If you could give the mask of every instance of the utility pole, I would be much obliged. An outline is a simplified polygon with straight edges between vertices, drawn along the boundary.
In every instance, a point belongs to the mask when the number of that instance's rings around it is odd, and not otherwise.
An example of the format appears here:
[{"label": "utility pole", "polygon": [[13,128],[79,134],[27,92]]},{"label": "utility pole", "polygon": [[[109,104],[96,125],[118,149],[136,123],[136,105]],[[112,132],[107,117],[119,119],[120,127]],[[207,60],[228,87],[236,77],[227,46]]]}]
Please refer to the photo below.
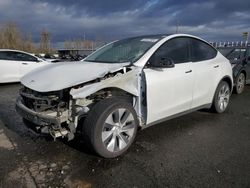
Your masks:
[{"label": "utility pole", "polygon": [[83,43],[83,49],[86,49],[86,36],[84,31],[83,36],[83,40],[82,45]]},{"label": "utility pole", "polygon": [[179,31],[179,20],[177,20],[176,25],[176,35]]}]

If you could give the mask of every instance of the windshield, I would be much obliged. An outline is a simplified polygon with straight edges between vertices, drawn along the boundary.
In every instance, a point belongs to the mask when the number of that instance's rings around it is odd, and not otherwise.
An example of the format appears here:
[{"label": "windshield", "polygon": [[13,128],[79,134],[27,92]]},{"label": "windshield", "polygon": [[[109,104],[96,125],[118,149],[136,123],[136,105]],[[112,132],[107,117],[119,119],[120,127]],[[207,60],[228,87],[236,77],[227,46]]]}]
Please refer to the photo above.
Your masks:
[{"label": "windshield", "polygon": [[163,37],[161,36],[149,36],[145,37],[138,37],[125,39],[111,43],[104,47],[98,50],[86,58],[85,61],[93,62],[114,63],[122,63],[129,62],[133,63],[135,62],[145,54],[147,50],[148,50]]}]

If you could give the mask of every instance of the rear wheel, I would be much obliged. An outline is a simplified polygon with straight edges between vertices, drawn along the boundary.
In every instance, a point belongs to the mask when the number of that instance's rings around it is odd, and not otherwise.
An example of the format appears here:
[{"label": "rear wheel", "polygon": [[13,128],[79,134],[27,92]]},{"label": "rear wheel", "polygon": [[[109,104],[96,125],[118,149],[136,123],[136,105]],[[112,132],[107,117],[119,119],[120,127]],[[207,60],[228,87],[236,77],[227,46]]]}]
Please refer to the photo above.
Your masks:
[{"label": "rear wheel", "polygon": [[235,92],[238,94],[240,94],[244,91],[246,80],[244,73],[241,72],[237,77],[236,79],[235,88]]},{"label": "rear wheel", "polygon": [[231,91],[230,93],[230,88],[228,83],[224,81],[221,81],[216,90],[214,98],[213,103],[212,109],[217,113],[222,113],[227,109],[229,102]]},{"label": "rear wheel", "polygon": [[94,150],[97,153],[103,157],[107,158],[111,158],[116,157],[124,153],[129,147],[132,143],[136,135],[138,126],[138,121],[136,113],[133,107],[126,99],[116,98],[111,98],[109,99],[105,99],[96,104],[91,110],[88,115],[84,123],[83,128],[84,133],[83,134],[87,136],[87,140]]}]

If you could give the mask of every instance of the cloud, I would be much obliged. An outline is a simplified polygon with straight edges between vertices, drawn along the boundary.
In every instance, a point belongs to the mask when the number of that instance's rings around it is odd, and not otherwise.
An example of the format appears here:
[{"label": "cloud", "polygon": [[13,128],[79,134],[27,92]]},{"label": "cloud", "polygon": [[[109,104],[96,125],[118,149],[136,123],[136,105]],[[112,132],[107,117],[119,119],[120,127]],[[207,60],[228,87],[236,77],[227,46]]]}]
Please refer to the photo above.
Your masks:
[{"label": "cloud", "polygon": [[176,25],[178,22],[180,32],[194,34],[202,37],[208,40],[240,40],[242,32],[250,31],[250,4],[249,0],[240,0],[236,1],[230,0],[226,2],[221,0],[206,1],[194,0],[146,0],[119,0],[115,1],[111,0],[100,1],[86,0],[77,0],[73,1],[61,0],[24,0],[20,1],[16,0],[0,0],[0,25],[9,21],[14,21],[21,27],[22,31],[32,33],[35,40],[39,42],[40,32],[45,28],[52,33],[52,38],[54,43],[60,43],[67,39],[74,38],[82,38],[85,33],[87,38],[95,39],[108,40],[107,41],[135,35],[163,33],[174,33],[176,29]]}]

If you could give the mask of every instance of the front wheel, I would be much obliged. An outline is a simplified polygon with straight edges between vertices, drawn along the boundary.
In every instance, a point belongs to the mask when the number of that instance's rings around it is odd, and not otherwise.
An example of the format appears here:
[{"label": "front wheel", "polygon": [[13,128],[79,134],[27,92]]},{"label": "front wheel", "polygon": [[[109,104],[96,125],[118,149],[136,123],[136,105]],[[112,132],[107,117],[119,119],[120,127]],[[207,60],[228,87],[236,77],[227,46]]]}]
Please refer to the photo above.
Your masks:
[{"label": "front wheel", "polygon": [[214,98],[213,103],[212,109],[217,113],[222,113],[227,109],[229,102],[231,91],[230,93],[230,88],[228,83],[224,81],[221,81],[216,90]]},{"label": "front wheel", "polygon": [[116,98],[110,98],[99,102],[92,108],[87,117],[84,123],[83,128],[83,134],[87,136],[87,142],[91,145],[95,152],[103,157],[107,158],[111,158],[116,157],[124,153],[129,147],[132,143],[136,135],[138,126],[138,121],[136,113],[132,105],[126,99]]}]

